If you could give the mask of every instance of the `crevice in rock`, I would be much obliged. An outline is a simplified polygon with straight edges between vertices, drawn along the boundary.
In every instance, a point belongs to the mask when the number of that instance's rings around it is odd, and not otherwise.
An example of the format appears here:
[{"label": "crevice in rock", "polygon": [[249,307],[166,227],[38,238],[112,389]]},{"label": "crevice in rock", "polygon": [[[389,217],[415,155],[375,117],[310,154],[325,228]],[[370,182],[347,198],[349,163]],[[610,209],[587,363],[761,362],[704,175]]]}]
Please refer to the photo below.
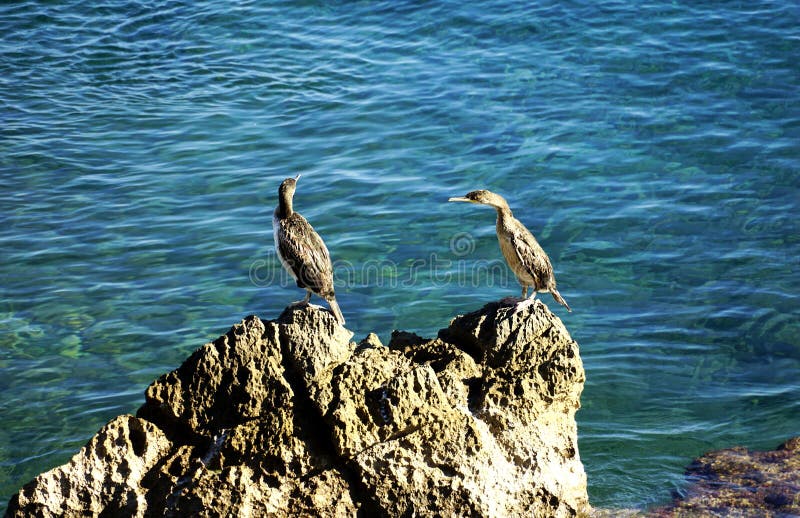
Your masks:
[{"label": "crevice in rock", "polygon": [[391,418],[389,411],[389,406],[391,403],[388,397],[386,384],[366,393],[366,404],[372,421],[382,427],[390,424]]},{"label": "crevice in rock", "polygon": [[128,437],[135,455],[141,457],[145,451],[147,439],[146,432],[139,426],[134,425],[135,421],[132,421],[131,425],[128,430]]},{"label": "crevice in rock", "polygon": [[464,380],[464,382],[468,390],[467,403],[468,401],[468,408],[472,414],[476,413],[483,407],[484,397],[485,393],[483,389],[483,377],[474,377]]},{"label": "crevice in rock", "polygon": [[204,466],[208,466],[219,457],[220,451],[226,440],[228,433],[227,429],[223,428],[219,430],[219,434],[214,437],[207,451],[200,460]]},{"label": "crevice in rock", "polygon": [[[185,490],[192,487],[194,478],[200,465],[199,458],[194,457],[196,450],[191,449],[189,454],[181,455],[178,450],[182,447],[176,447],[157,462],[144,476],[141,481],[141,487],[145,489],[144,496],[151,514],[158,514],[164,516],[174,516],[176,507],[180,500],[181,496]],[[175,477],[176,481],[173,485],[171,477]],[[151,511],[155,509],[162,510],[157,513]]]},{"label": "crevice in rock", "polygon": [[420,423],[418,424],[412,425],[397,431],[391,434],[383,440],[379,441],[368,446],[355,454],[354,458],[370,450],[378,445],[393,441],[399,440],[421,430],[431,423]]},{"label": "crevice in rock", "polygon": [[439,330],[437,337],[443,341],[453,345],[470,356],[478,364],[483,363],[485,356],[485,350],[480,344],[479,340],[473,336],[462,333],[451,327]]},{"label": "crevice in rock", "polygon": [[182,445],[195,446],[201,448],[207,447],[209,439],[195,433],[188,424],[172,415],[165,408],[146,402],[137,410],[136,417],[148,421],[161,430],[170,441],[176,445]]},{"label": "crevice in rock", "polygon": [[[143,480],[142,487],[148,487],[159,482],[164,483],[164,479],[160,476],[163,469],[177,476],[174,472],[177,467],[182,472],[175,483],[169,489],[169,493],[150,491],[146,493],[149,507],[156,508],[164,506],[164,516],[169,517],[178,516],[178,509],[183,495],[193,488],[196,484],[195,480],[204,469],[208,469],[219,460],[219,454],[228,436],[229,429],[219,429],[219,434],[214,437],[203,450],[194,448],[191,453],[183,459],[175,456],[175,450],[160,460],[148,473]],[[200,455],[200,451],[206,450],[204,454]],[[153,497],[156,492],[158,497]],[[167,463],[173,464],[167,467]],[[152,481],[148,482],[152,477]]]},{"label": "crevice in rock", "polygon": [[[181,498],[184,491],[192,487],[195,473],[185,475],[178,480],[173,488],[172,492],[168,495],[164,501],[164,516],[171,517],[176,515],[175,513]],[[152,505],[156,502],[149,502]]]},{"label": "crevice in rock", "polygon": [[[310,450],[314,450],[320,452],[332,462],[329,468],[336,472],[346,481],[352,502],[359,507],[358,515],[363,517],[378,516],[384,514],[378,502],[371,496],[371,492],[364,484],[356,468],[346,459],[339,456],[337,452],[331,436],[331,429],[313,402],[301,374],[294,369],[291,363],[291,354],[288,347],[288,339],[282,326],[279,331],[279,339],[281,350],[281,363],[284,379],[292,389],[293,393],[292,403],[294,408],[293,415],[293,425],[299,436],[308,446]],[[323,473],[326,469],[324,468],[304,474],[300,480],[307,480],[317,474]]]}]

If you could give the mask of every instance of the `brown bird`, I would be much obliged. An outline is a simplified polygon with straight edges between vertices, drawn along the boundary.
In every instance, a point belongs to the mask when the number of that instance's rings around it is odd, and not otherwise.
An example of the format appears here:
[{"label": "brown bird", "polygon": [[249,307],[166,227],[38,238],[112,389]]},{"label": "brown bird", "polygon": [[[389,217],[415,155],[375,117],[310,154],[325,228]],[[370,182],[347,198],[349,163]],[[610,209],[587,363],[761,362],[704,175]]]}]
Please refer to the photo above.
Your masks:
[{"label": "brown bird", "polygon": [[[503,197],[488,190],[477,190],[468,193],[463,197],[452,197],[447,201],[454,202],[466,202],[491,206],[495,208],[497,212],[496,230],[501,250],[510,268],[517,278],[522,287],[522,298],[526,299],[522,304],[531,304],[535,298],[537,292],[551,293],[555,300],[571,312],[570,307],[560,294],[556,288],[556,282],[550,260],[531,232],[518,220],[514,217],[508,204]],[[527,299],[528,287],[533,287],[532,295]]]},{"label": "brown bird", "polygon": [[308,305],[312,292],[326,300],[339,323],[344,326],[345,321],[335,297],[333,282],[333,268],[328,249],[319,235],[303,216],[293,210],[293,197],[300,174],[293,178],[287,178],[281,184],[278,191],[279,203],[273,214],[273,227],[276,252],[283,266],[296,281],[298,287],[306,290],[305,300],[292,303],[292,305]]}]

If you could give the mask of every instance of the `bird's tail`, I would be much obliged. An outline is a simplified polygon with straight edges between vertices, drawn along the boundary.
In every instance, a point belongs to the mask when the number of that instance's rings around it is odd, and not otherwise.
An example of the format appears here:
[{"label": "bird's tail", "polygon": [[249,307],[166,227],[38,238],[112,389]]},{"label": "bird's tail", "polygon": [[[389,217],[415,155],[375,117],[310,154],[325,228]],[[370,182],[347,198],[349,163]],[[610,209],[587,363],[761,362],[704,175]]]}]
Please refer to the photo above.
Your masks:
[{"label": "bird's tail", "polygon": [[332,297],[328,300],[331,310],[335,316],[340,325],[345,325],[345,320],[340,309],[335,297]]},{"label": "bird's tail", "polygon": [[569,306],[565,300],[555,288],[550,288],[550,292],[555,300],[560,304],[564,306],[570,313],[572,311],[571,310]]}]

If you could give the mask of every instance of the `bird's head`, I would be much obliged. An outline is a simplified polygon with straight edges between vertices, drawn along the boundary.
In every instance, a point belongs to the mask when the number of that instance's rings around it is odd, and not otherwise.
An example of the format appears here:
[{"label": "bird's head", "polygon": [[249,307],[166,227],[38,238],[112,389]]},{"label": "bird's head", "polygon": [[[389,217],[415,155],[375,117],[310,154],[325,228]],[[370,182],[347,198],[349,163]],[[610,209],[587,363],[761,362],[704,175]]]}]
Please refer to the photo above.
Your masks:
[{"label": "bird's head", "polygon": [[296,177],[292,178],[286,178],[281,184],[279,188],[279,198],[283,199],[287,198],[291,199],[295,191],[297,182],[301,175],[299,173]]},{"label": "bird's head", "polygon": [[508,208],[508,204],[502,196],[487,190],[476,190],[468,193],[463,197],[452,197],[447,200],[450,202],[467,202],[476,204],[487,205],[499,209]]}]

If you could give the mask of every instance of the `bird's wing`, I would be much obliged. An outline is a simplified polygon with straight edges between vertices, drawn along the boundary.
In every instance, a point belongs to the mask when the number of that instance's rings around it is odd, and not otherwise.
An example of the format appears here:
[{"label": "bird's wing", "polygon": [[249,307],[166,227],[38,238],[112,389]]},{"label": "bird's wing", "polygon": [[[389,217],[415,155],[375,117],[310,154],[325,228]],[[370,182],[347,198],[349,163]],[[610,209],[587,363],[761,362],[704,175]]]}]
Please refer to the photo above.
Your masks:
[{"label": "bird's wing", "polygon": [[520,224],[520,228],[512,232],[510,238],[511,244],[518,258],[523,266],[533,278],[535,282],[535,289],[541,289],[549,287],[553,274],[552,266],[546,254],[533,235]]},{"label": "bird's wing", "polygon": [[294,213],[291,217],[281,220],[278,227],[278,244],[280,254],[291,268],[299,286],[310,289],[315,293],[325,296],[334,292],[333,285],[333,270],[329,252],[322,239],[308,222],[299,213]]}]

